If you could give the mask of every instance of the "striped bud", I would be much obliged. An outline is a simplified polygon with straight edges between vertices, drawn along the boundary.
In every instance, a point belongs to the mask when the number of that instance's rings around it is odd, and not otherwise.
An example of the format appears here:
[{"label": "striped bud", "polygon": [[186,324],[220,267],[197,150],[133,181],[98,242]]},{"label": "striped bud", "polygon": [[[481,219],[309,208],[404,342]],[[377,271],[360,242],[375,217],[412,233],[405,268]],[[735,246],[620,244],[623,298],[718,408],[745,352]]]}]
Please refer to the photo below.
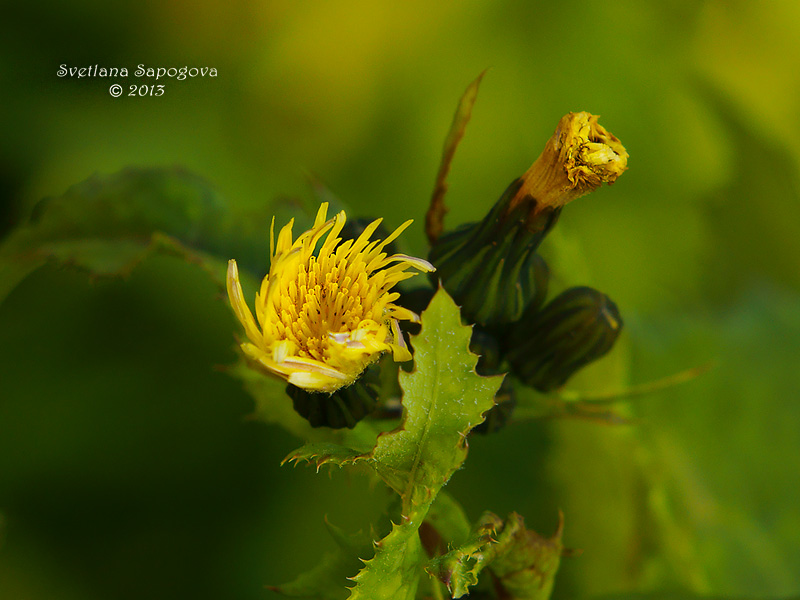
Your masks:
[{"label": "striped bud", "polygon": [[508,212],[509,204],[523,183],[520,178],[511,185],[483,221],[463,226],[441,237],[431,250],[428,260],[438,268],[433,279],[439,278],[447,291],[462,308],[462,315],[467,321],[489,327],[503,326],[518,320],[528,306],[540,304],[546,294],[549,272],[546,263],[535,251],[557,220],[561,209],[552,210],[538,220],[533,230],[528,227],[528,209],[524,205]]},{"label": "striped bud", "polygon": [[555,298],[538,312],[528,311],[507,337],[507,358],[512,367],[512,372],[522,381],[540,391],[547,392],[560,387],[579,369],[609,352],[621,332],[623,323],[617,307],[605,294],[588,287],[575,287],[567,290]]}]

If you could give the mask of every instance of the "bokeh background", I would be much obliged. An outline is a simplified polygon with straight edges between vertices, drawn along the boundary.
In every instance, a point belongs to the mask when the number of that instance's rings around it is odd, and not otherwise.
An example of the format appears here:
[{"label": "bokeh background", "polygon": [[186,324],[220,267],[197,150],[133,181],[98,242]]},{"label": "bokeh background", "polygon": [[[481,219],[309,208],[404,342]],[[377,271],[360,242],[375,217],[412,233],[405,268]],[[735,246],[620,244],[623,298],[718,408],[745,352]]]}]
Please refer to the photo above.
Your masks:
[{"label": "bokeh background", "polygon": [[[559,598],[667,590],[730,597],[784,597],[800,593],[800,194],[798,190],[800,119],[800,3],[785,1],[560,2],[498,1],[430,2],[92,2],[7,3],[0,29],[0,194],[0,229],[5,233],[27,218],[33,204],[97,173],[110,174],[128,166],[179,165],[207,178],[236,211],[262,206],[283,197],[309,198],[307,175],[313,172],[358,213],[385,217],[390,224],[418,219],[406,237],[411,251],[425,254],[422,220],[455,104],[468,83],[489,66],[451,177],[449,226],[480,218],[509,182],[529,167],[564,112],[588,110],[630,150],[629,171],[615,184],[569,206],[545,248],[560,285],[589,284],[615,299],[627,323],[624,338],[612,354],[569,384],[583,393],[610,392],[714,361],[714,369],[688,384],[651,394],[619,408],[637,419],[632,427],[611,427],[576,420],[520,421],[496,436],[472,440],[466,466],[448,486],[474,520],[486,508],[502,515],[517,510],[542,534],[554,530],[559,508],[566,516],[565,543],[584,554],[564,561],[554,593]],[[386,494],[361,477],[278,466],[281,458],[301,442],[277,427],[247,420],[254,404],[235,380],[213,368],[235,360],[232,311],[205,274],[176,258],[152,257],[123,279],[92,280],[79,270],[48,265],[28,277],[0,304],[0,597],[9,599],[202,598],[276,598],[263,585],[289,580],[332,548],[322,517],[346,529],[368,528]],[[219,77],[166,82],[166,94],[158,98],[111,98],[106,78],[57,78],[57,66],[215,66]]]}]

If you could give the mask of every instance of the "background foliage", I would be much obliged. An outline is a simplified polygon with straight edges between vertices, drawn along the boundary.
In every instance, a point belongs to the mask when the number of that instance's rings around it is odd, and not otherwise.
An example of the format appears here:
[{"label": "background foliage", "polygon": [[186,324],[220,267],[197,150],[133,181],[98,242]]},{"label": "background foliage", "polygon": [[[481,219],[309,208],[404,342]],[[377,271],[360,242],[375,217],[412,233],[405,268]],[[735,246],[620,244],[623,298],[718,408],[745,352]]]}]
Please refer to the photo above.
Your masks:
[{"label": "background foliage", "polygon": [[[564,545],[584,549],[581,557],[563,559],[554,593],[559,598],[669,589],[716,596],[786,596],[800,593],[800,405],[797,398],[800,325],[798,138],[800,131],[800,7],[790,0],[762,2],[411,2],[197,3],[9,3],[0,36],[0,93],[4,122],[0,151],[3,231],[26,219],[35,203],[95,174],[108,175],[129,166],[181,166],[209,180],[234,213],[262,212],[276,197],[309,197],[305,175],[313,171],[355,210],[398,224],[410,216],[418,219],[406,238],[411,252],[424,253],[422,219],[453,110],[465,86],[490,66],[451,175],[449,226],[477,218],[536,157],[562,113],[588,109],[622,140],[631,155],[630,170],[616,184],[570,206],[544,247],[561,287],[583,283],[605,291],[616,301],[627,323],[622,345],[570,383],[571,390],[606,392],[715,360],[713,371],[686,385],[638,399],[622,409],[637,419],[633,427],[609,427],[573,420],[518,422],[494,437],[472,439],[466,465],[447,486],[474,521],[484,511],[525,514],[527,525],[547,535],[556,529],[558,508],[565,512]],[[125,278],[91,280],[80,270],[47,266],[26,277],[0,306],[0,598],[266,598],[265,583],[282,583],[333,548],[322,515],[347,532],[369,527],[386,492],[342,472],[328,478],[278,465],[297,440],[276,426],[246,420],[255,406],[237,382],[212,367],[233,361],[235,319],[208,275],[174,257],[149,257]],[[215,66],[217,79],[169,80],[162,98],[110,98],[104,79],[59,79],[55,73],[61,63],[84,66]]]}]

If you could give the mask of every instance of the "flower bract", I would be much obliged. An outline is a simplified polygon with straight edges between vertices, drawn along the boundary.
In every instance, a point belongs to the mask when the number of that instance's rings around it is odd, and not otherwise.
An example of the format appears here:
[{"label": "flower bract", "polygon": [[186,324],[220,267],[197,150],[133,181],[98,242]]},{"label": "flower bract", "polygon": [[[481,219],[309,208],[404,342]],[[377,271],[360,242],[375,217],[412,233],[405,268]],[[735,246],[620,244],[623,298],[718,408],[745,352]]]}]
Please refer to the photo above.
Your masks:
[{"label": "flower bract", "polygon": [[298,387],[314,392],[333,392],[354,382],[365,368],[385,352],[391,352],[395,361],[410,360],[411,356],[398,324],[399,320],[419,321],[416,314],[393,303],[400,297],[400,293],[390,291],[397,283],[415,275],[416,271],[434,271],[433,266],[425,260],[401,254],[388,255],[382,250],[413,222],[408,220],[383,241],[370,239],[381,219],[372,222],[357,239],[343,240],[339,237],[346,220],[344,211],[327,220],[328,203],[322,203],[311,229],[292,239],[293,220],[283,227],[275,241],[273,220],[270,248],[270,269],[255,297],[255,319],[245,300],[235,259],[228,262],[227,289],[234,312],[244,328],[248,341],[241,344],[242,350],[252,363],[265,372],[279,377]]}]

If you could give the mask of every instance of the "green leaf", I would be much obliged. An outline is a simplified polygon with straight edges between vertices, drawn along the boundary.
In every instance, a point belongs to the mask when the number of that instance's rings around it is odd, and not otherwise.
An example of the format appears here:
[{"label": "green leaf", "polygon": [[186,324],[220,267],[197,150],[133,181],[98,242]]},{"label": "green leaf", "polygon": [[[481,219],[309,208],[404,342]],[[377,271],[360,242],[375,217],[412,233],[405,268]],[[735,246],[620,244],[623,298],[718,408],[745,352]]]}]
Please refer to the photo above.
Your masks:
[{"label": "green leaf", "polygon": [[[160,250],[179,254],[191,261],[208,266],[202,255],[203,243],[225,212],[225,205],[206,181],[180,169],[129,169],[110,176],[95,176],[70,188],[61,197],[42,200],[35,208],[30,222],[13,231],[0,247],[0,301],[28,274],[49,260],[81,267],[98,276],[128,273],[150,250]],[[221,281],[223,271],[217,271],[217,280]]]},{"label": "green leaf", "polygon": [[392,531],[384,538],[376,543],[376,552],[373,558],[365,562],[365,567],[352,579],[357,583],[352,589],[348,600],[414,600],[419,582],[424,555],[417,531],[419,525],[409,521],[399,525],[393,525]]},{"label": "green leaf", "polygon": [[0,246],[0,301],[26,276],[49,260],[82,268],[95,276],[126,275],[151,252],[159,252],[178,256],[205,269],[219,285],[224,285],[225,262],[232,257],[252,271],[264,271],[268,262],[269,216],[266,210],[257,214],[231,215],[227,204],[208,181],[181,168],[130,168],[111,175],[96,175],[71,187],[61,196],[42,200],[35,208],[29,222],[12,231]]},{"label": "green leaf", "polygon": [[488,512],[483,515],[470,535],[468,541],[445,554],[432,559],[425,568],[428,573],[446,585],[453,598],[458,598],[469,593],[469,587],[478,584],[478,574],[495,558],[499,542],[495,539],[498,531],[502,529],[502,521],[494,514]]},{"label": "green leaf", "polygon": [[502,591],[502,597],[511,600],[546,600],[550,595],[563,550],[561,542],[562,525],[552,538],[544,538],[535,532],[526,529],[522,517],[514,512],[504,522],[491,512],[486,512],[477,523],[466,543],[444,555],[432,559],[425,568],[427,572],[441,581],[447,586],[453,598],[458,598],[468,593],[470,587],[478,583],[478,575],[485,568],[491,568],[495,588]]},{"label": "green leaf", "polygon": [[484,415],[494,404],[494,397],[503,377],[483,378],[475,373],[476,356],[468,351],[472,328],[461,325],[459,308],[441,288],[422,315],[422,330],[412,340],[415,350],[415,370],[412,374],[402,373],[400,382],[403,390],[404,421],[400,428],[379,436],[375,447],[368,457],[372,465],[387,484],[401,495],[403,523],[395,526],[391,533],[378,543],[375,556],[358,575],[350,600],[413,599],[416,592],[423,556],[418,530],[441,488],[462,464],[467,454],[466,437],[469,431],[483,420]]},{"label": "green leaf", "polygon": [[486,412],[494,406],[494,397],[503,377],[481,377],[474,372],[478,357],[468,351],[472,328],[461,325],[459,309],[443,289],[439,289],[422,316],[422,330],[413,339],[415,366],[414,373],[400,373],[400,383],[403,390],[404,421],[401,427],[378,437],[377,444],[369,456],[373,466],[386,483],[402,496],[404,516],[420,524],[440,489],[463,463],[467,452],[466,437],[470,430],[482,422]]},{"label": "green leaf", "polygon": [[364,460],[365,456],[357,451],[334,443],[322,442],[310,443],[291,453],[281,463],[291,462],[296,464],[301,461],[315,464],[318,472],[322,465],[329,463],[337,465],[340,467],[350,464],[354,464],[360,460]]},{"label": "green leaf", "polygon": [[284,461],[298,462],[302,460],[321,466],[326,463],[342,465],[367,461],[384,481],[400,495],[403,501],[403,515],[419,525],[437,494],[463,462],[467,454],[466,437],[470,430],[482,422],[486,412],[494,406],[494,397],[503,376],[483,377],[476,374],[475,367],[478,357],[468,350],[472,329],[461,324],[459,309],[445,291],[440,289],[422,316],[422,330],[413,339],[415,351],[415,369],[413,373],[400,373],[400,384],[403,390],[404,421],[393,431],[379,435],[372,451],[365,453],[333,443],[312,443],[290,454]]},{"label": "green leaf", "polygon": [[444,225],[444,217],[447,211],[444,198],[448,189],[447,179],[456,150],[465,133],[467,125],[471,117],[472,109],[477,98],[478,89],[486,71],[483,71],[467,88],[461,98],[446,138],[433,192],[429,208],[426,215],[426,233],[430,243],[434,244],[443,231]]},{"label": "green leaf", "polygon": [[494,397],[503,377],[484,378],[474,373],[478,357],[468,351],[472,328],[462,325],[458,308],[444,291],[439,289],[422,317],[422,330],[412,341],[415,349],[415,370],[412,374],[402,373],[400,383],[403,390],[404,421],[399,428],[379,436],[373,450],[366,454],[330,443],[309,444],[288,456],[287,460],[312,462],[320,466],[328,462],[341,465],[366,461],[388,485],[400,494],[402,502],[402,524],[394,525],[390,534],[377,543],[375,555],[358,575],[350,599],[414,599],[424,558],[418,531],[438,493],[464,461],[467,452],[466,437],[471,429],[483,421],[484,415],[494,404]]}]

